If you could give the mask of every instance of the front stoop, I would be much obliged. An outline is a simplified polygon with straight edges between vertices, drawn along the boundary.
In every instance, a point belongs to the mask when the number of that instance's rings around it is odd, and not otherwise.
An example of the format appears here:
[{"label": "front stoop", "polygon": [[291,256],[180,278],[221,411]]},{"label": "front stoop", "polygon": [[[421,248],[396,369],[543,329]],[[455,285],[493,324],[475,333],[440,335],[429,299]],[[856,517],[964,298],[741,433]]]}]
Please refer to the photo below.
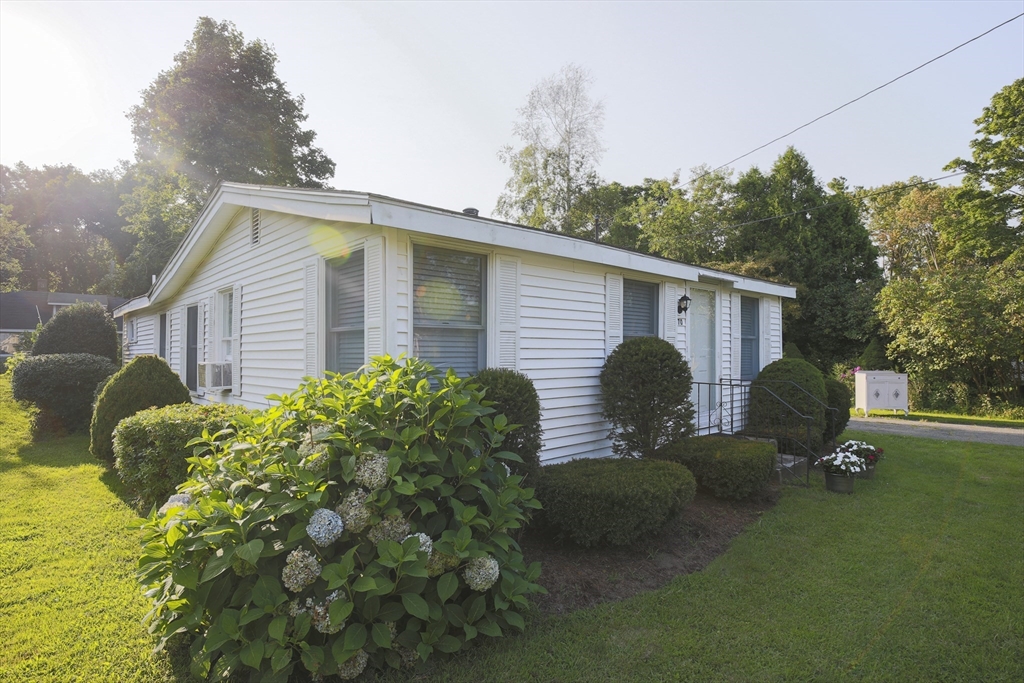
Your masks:
[{"label": "front stoop", "polygon": [[780,453],[777,457],[776,472],[777,480],[780,484],[795,481],[803,482],[807,476],[807,458],[803,457]]}]

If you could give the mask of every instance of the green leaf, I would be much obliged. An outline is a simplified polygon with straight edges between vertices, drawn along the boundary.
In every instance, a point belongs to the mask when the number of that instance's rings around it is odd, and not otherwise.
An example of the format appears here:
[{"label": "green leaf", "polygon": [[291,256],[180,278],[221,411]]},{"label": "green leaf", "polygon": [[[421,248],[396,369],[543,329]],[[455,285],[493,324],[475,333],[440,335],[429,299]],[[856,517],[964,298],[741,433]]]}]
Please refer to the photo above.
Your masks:
[{"label": "green leaf", "polygon": [[271,665],[272,669],[275,673],[283,670],[290,663],[292,656],[291,648],[283,647],[274,652],[273,656],[271,658]]},{"label": "green leaf", "polygon": [[402,602],[408,612],[414,616],[425,620],[429,618],[429,608],[426,602],[420,595],[412,593],[403,593],[401,596]]},{"label": "green leaf", "polygon": [[412,482],[404,481],[394,486],[393,490],[397,493],[408,496],[414,495],[417,491],[416,487]]},{"label": "green leaf", "polygon": [[512,452],[506,451],[501,451],[492,455],[497,458],[510,460],[521,463],[523,462],[522,458],[518,455]]},{"label": "green leaf", "polygon": [[284,644],[285,640],[284,638],[288,617],[285,615],[279,615],[272,620],[268,627],[268,634],[270,638],[279,643]]},{"label": "green leaf", "polygon": [[267,575],[260,575],[252,589],[252,600],[254,604],[265,609],[273,609],[279,604],[287,599],[283,592],[280,583],[275,577]]},{"label": "green leaf", "polygon": [[480,632],[492,637],[500,637],[503,635],[499,625],[491,621],[487,621],[477,625]]},{"label": "green leaf", "polygon": [[479,620],[483,616],[486,606],[485,596],[479,595],[470,599],[467,608],[467,621],[473,623]]},{"label": "green leaf", "polygon": [[469,624],[465,624],[463,628],[466,635],[466,639],[467,641],[475,638],[478,633],[477,627]]},{"label": "green leaf", "polygon": [[378,619],[384,622],[396,622],[406,615],[407,611],[401,603],[391,601],[384,604],[381,608],[377,616]]},{"label": "green leaf", "polygon": [[193,565],[189,565],[184,567],[176,567],[172,570],[172,574],[174,582],[189,589],[193,590],[196,588],[198,580],[198,569]]},{"label": "green leaf", "polygon": [[329,608],[329,618],[332,625],[336,626],[343,623],[349,616],[352,612],[354,607],[354,603],[339,599],[332,602]]},{"label": "green leaf", "polygon": [[213,579],[218,576],[230,567],[234,548],[230,547],[219,549],[215,555],[209,559],[203,572],[200,583],[204,583]]},{"label": "green leaf", "polygon": [[367,639],[366,627],[362,624],[357,623],[349,625],[345,630],[344,637],[344,646],[346,650],[357,650],[363,647]]},{"label": "green leaf", "polygon": [[438,640],[434,645],[436,649],[446,653],[454,653],[462,647],[462,642],[457,637],[450,635],[445,635]]},{"label": "green leaf", "polygon": [[353,590],[357,592],[366,592],[375,590],[377,588],[377,584],[374,578],[367,576],[363,576],[358,579],[355,582],[352,586]]},{"label": "green leaf", "polygon": [[254,668],[259,669],[263,656],[265,645],[264,640],[256,640],[246,644],[241,650],[240,658],[243,663]]},{"label": "green leaf", "polygon": [[293,630],[293,639],[297,641],[301,641],[309,631],[311,626],[311,617],[308,612],[304,612],[298,614],[295,618]]},{"label": "green leaf", "polygon": [[442,603],[446,601],[455,593],[458,588],[458,578],[454,572],[447,572],[438,579],[437,586],[437,593]]},{"label": "green leaf", "polygon": [[372,637],[374,642],[381,648],[391,648],[391,635],[390,630],[384,623],[375,623],[372,628]]},{"label": "green leaf", "polygon": [[256,539],[235,548],[235,554],[251,565],[256,566],[265,545],[264,541],[260,539]]},{"label": "green leaf", "polygon": [[521,615],[515,612],[507,611],[501,615],[505,618],[506,622],[522,631],[525,629],[525,623]]},{"label": "green leaf", "polygon": [[311,645],[304,649],[301,656],[302,662],[308,670],[315,673],[323,665],[325,658],[325,650],[321,647]]},{"label": "green leaf", "polygon": [[417,645],[416,650],[419,655],[421,660],[425,662],[433,651],[433,649],[431,646],[421,642]]}]

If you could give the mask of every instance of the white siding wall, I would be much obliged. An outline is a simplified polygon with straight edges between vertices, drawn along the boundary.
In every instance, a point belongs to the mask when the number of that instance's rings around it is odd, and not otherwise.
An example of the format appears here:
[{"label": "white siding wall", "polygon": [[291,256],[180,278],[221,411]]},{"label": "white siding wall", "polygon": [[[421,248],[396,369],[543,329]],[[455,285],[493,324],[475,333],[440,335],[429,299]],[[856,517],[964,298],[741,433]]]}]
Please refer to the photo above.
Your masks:
[{"label": "white siding wall", "polygon": [[[152,354],[157,353],[157,331],[159,315],[140,315],[133,318],[128,317],[123,321],[122,348],[122,364],[126,364],[139,355]],[[127,326],[131,320],[135,320],[136,330],[135,342],[128,341]]]}]

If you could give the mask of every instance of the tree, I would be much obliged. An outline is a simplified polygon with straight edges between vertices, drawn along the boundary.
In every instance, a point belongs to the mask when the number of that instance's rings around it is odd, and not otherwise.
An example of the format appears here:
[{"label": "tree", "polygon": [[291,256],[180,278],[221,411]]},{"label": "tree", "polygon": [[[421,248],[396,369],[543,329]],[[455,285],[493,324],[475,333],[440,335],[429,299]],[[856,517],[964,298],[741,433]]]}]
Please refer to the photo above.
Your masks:
[{"label": "tree", "polygon": [[633,216],[652,251],[665,257],[693,264],[703,264],[720,260],[725,242],[729,208],[732,199],[731,172],[712,171],[706,166],[699,166],[691,170],[691,182],[685,189],[678,186],[678,174],[669,179],[657,181],[645,181],[645,191],[633,206]]},{"label": "tree", "polygon": [[24,226],[10,218],[11,206],[7,205],[0,205],[0,291],[5,292],[17,290],[20,273],[22,269],[21,265],[26,253],[32,246]]},{"label": "tree", "polygon": [[499,152],[499,158],[510,167],[512,174],[497,202],[496,213],[500,216],[535,227],[579,235],[588,228],[583,219],[586,214],[574,211],[583,196],[601,184],[596,169],[603,152],[600,136],[604,117],[604,104],[592,100],[588,92],[592,79],[588,71],[574,64],[567,64],[559,73],[540,82],[529,93],[526,104],[518,110],[520,118],[513,126],[513,133],[525,144],[519,151],[508,145]]},{"label": "tree", "polygon": [[858,193],[864,203],[869,231],[882,257],[885,274],[889,279],[907,277],[938,267],[938,246],[939,234],[936,225],[944,210],[944,202],[950,190],[931,183],[921,185],[922,178],[912,177],[906,182],[898,182]]},{"label": "tree", "polygon": [[186,48],[174,57],[174,67],[161,73],[143,93],[143,102],[131,109],[129,115],[140,161],[155,160],[170,171],[184,175],[205,195],[219,180],[305,187],[321,187],[334,174],[335,164],[321,149],[312,145],[316,132],[299,127],[308,117],[303,113],[304,97],[293,97],[276,74],[277,57],[272,48],[259,39],[248,43],[232,23],[201,17]]}]

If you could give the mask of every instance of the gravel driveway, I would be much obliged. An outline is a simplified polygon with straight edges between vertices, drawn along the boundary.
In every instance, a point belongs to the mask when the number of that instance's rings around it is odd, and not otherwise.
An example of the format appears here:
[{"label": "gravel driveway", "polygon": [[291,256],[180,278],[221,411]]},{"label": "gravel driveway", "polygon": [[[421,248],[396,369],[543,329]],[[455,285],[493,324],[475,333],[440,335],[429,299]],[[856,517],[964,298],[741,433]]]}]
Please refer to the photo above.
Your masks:
[{"label": "gravel driveway", "polygon": [[848,428],[868,432],[944,440],[965,441],[1024,447],[1024,429],[967,425],[959,425],[892,419],[851,417]]}]

